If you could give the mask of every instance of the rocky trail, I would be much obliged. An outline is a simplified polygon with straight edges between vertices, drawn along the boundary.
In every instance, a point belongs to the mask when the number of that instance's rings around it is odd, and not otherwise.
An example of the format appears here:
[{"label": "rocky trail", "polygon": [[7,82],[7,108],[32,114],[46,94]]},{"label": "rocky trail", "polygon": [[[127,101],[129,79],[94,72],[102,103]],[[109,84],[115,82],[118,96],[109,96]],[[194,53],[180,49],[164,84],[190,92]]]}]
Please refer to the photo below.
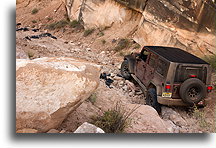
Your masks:
[{"label": "rocky trail", "polygon": [[[101,115],[105,111],[114,107],[117,102],[122,102],[129,111],[134,106],[140,106],[132,115],[132,125],[124,131],[128,133],[192,133],[215,132],[215,100],[212,99],[212,103],[204,108],[196,109],[187,109],[179,107],[171,107],[163,106],[160,116],[152,107],[145,105],[145,97],[139,87],[135,82],[126,80],[121,77],[120,70],[120,66],[124,55],[131,52],[139,52],[141,48],[138,44],[134,42],[132,34],[127,35],[128,41],[130,45],[121,51],[116,51],[114,47],[118,46],[120,40],[126,37],[119,35],[126,30],[124,29],[115,34],[117,28],[107,28],[101,31],[101,28],[96,28],[88,36],[84,36],[85,30],[84,28],[72,28],[68,26],[51,30],[46,28],[46,24],[50,23],[48,18],[58,21],[65,17],[66,10],[63,6],[61,1],[52,1],[49,7],[46,4],[35,1],[29,4],[19,1],[17,9],[17,22],[18,23],[16,34],[16,59],[29,59],[31,60],[46,57],[60,57],[73,58],[94,63],[101,66],[99,83],[97,88],[94,93],[77,108],[71,113],[67,117],[58,127],[47,132],[52,133],[73,133],[79,126],[85,122],[90,122],[92,117],[96,115]],[[45,11],[42,9],[33,18],[33,14],[28,14],[29,8],[34,8],[33,3],[37,3],[39,7],[50,8]],[[210,97],[215,98],[213,92]],[[130,28],[130,24],[126,27]],[[58,11],[58,16],[55,12]],[[21,16],[22,13],[26,15]],[[38,20],[34,22],[31,20]]]},{"label": "rocky trail", "polygon": [[[116,53],[109,51],[100,51],[91,48],[90,44],[85,43],[85,38],[79,42],[71,40],[69,42],[63,38],[56,34],[57,39],[47,37],[36,39],[28,40],[24,37],[31,35],[37,35],[45,32],[42,30],[41,32],[27,31],[17,31],[16,35],[17,37],[17,56],[20,58],[25,58],[29,57],[31,59],[46,57],[54,57],[58,56],[63,57],[71,57],[81,59],[92,62],[96,63],[102,66],[100,80],[99,85],[95,93],[95,100],[87,100],[82,104],[71,114],[65,119],[63,123],[59,126],[58,131],[63,131],[67,133],[74,132],[82,123],[91,121],[91,117],[94,115],[101,114],[105,111],[113,107],[116,102],[120,101],[127,104],[140,104],[145,105],[145,98],[143,94],[138,85],[133,82],[126,80],[121,77],[120,70],[120,65],[122,61],[122,57],[114,54]],[[165,123],[168,130],[167,132],[176,133],[211,132],[212,129],[204,125],[204,128],[200,127],[199,123],[198,123],[200,119],[193,118],[190,112],[185,111],[185,109],[177,108],[162,107],[162,112],[160,116]],[[152,130],[147,130],[143,131],[138,128],[140,130],[130,130],[126,132],[152,132]],[[212,122],[213,118],[211,117],[208,122]],[[107,82],[107,79],[111,80],[111,82]],[[206,124],[208,123],[201,123]]]}]

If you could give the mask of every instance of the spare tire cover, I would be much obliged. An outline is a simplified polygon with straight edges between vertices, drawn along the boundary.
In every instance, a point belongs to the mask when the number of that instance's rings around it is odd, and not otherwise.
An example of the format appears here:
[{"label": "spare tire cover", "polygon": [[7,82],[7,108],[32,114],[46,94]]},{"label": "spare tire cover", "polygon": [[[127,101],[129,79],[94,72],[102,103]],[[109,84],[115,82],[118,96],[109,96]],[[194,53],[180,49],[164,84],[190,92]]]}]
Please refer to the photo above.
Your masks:
[{"label": "spare tire cover", "polygon": [[193,105],[198,103],[206,97],[207,93],[206,87],[204,83],[200,80],[196,78],[191,78],[186,80],[181,84],[181,85],[179,93],[183,101],[184,102],[190,105]]}]

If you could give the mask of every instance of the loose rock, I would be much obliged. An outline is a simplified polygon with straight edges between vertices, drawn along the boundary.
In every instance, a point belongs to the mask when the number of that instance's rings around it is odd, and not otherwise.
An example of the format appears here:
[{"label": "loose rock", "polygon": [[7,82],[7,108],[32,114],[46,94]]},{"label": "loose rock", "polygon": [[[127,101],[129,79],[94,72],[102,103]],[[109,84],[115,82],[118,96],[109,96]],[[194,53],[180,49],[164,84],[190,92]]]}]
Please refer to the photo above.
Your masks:
[{"label": "loose rock", "polygon": [[77,130],[73,133],[105,133],[101,128],[97,127],[94,125],[87,122],[84,122],[81,126],[77,128]]}]

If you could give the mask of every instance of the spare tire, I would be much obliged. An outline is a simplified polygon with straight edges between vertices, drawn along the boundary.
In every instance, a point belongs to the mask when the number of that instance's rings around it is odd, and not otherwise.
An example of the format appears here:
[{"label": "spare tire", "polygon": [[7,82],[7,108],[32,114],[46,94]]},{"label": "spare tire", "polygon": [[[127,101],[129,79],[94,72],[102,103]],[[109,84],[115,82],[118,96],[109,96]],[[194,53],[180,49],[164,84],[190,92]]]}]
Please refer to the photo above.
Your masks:
[{"label": "spare tire", "polygon": [[190,105],[193,105],[198,103],[205,98],[207,94],[205,84],[200,80],[196,78],[192,78],[188,79],[181,84],[180,90],[179,92],[181,97],[183,101],[184,102]]}]

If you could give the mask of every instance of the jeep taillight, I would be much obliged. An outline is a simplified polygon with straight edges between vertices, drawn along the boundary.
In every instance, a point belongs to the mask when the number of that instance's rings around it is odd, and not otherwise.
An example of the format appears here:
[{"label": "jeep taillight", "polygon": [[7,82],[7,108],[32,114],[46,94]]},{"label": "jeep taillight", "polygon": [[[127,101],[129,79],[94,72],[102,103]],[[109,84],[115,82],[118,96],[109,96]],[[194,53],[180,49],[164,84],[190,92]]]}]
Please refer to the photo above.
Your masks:
[{"label": "jeep taillight", "polygon": [[213,88],[210,84],[210,86],[207,86],[207,91],[210,92],[211,92]]},{"label": "jeep taillight", "polygon": [[198,75],[194,75],[192,74],[188,76],[191,78],[196,78],[197,76]]},{"label": "jeep taillight", "polygon": [[171,85],[170,84],[166,84],[165,87],[165,91],[167,92],[171,90]]}]

